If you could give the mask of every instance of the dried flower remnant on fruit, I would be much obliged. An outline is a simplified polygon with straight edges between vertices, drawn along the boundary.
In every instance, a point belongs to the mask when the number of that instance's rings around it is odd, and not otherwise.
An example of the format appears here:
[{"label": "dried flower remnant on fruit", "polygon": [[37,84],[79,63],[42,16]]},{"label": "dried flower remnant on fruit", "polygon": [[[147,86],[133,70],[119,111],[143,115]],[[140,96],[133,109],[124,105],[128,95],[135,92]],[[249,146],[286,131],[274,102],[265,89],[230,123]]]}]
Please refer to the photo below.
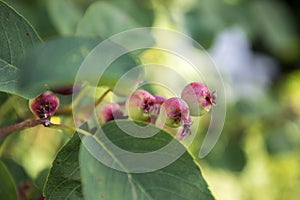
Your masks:
[{"label": "dried flower remnant on fruit", "polygon": [[111,102],[112,103],[106,103],[101,106],[98,111],[98,115],[99,121],[102,125],[103,124],[110,121],[117,119],[124,119],[128,118],[124,115],[124,113],[121,109],[119,105],[119,104]]},{"label": "dried flower remnant on fruit", "polygon": [[189,113],[189,108],[187,104],[183,99],[175,97],[168,99],[161,105],[161,107],[160,112],[158,120],[163,120],[165,125],[172,128],[176,128],[181,127],[182,129],[180,134],[180,138],[182,141],[187,134],[191,134],[190,127],[192,124],[192,120]]},{"label": "dried flower remnant on fruit", "polygon": [[190,128],[192,124],[192,120],[191,119],[191,123],[182,124],[184,125],[181,127],[181,132],[179,136],[179,139],[182,140],[187,136],[185,135],[191,135],[191,131]]},{"label": "dried flower remnant on fruit", "polygon": [[50,119],[55,113],[59,105],[59,101],[58,97],[51,92],[46,92],[35,98],[30,100],[29,103],[30,110],[41,119],[45,119],[45,123],[44,124],[45,126],[49,126],[50,124]]},{"label": "dried flower remnant on fruit", "polygon": [[154,108],[155,102],[155,97],[150,94],[150,93],[144,90],[137,90],[130,95],[126,102],[126,106],[128,113],[129,117],[134,120],[150,122],[151,113]]},{"label": "dried flower remnant on fruit", "polygon": [[198,82],[193,82],[184,87],[181,94],[181,98],[185,100],[188,105],[190,109],[190,114],[193,116],[199,116],[209,112],[212,106],[216,106],[216,93],[215,91],[211,93],[209,89],[205,84]]},{"label": "dried flower remnant on fruit", "polygon": [[168,99],[162,96],[156,95],[154,95],[156,103],[157,104],[161,105],[162,104]]},{"label": "dried flower remnant on fruit", "polygon": [[154,95],[155,99],[155,105],[154,105],[152,110],[151,111],[150,116],[152,125],[153,123],[154,125],[160,112],[161,103],[162,104],[168,99],[162,96],[156,95]]}]

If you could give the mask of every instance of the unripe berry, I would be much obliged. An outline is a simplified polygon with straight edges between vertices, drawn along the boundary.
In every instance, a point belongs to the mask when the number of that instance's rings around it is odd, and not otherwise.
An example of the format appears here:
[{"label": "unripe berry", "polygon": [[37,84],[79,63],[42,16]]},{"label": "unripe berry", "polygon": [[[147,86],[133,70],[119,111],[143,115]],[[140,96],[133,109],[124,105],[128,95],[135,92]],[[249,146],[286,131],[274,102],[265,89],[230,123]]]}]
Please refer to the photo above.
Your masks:
[{"label": "unripe berry", "polygon": [[100,124],[103,124],[109,121],[117,119],[123,119],[127,118],[124,114],[120,107],[117,103],[106,103],[100,107],[97,114],[98,114],[98,116]]},{"label": "unripe berry", "polygon": [[167,99],[161,106],[159,116],[157,120],[156,125],[160,127],[162,123],[166,126],[172,128],[177,128],[181,127],[182,129],[180,135],[180,139],[182,140],[186,135],[187,134],[191,134],[190,127],[192,123],[192,120],[189,113],[189,108],[187,104],[183,99],[174,97],[173,98]]},{"label": "unripe berry", "polygon": [[160,114],[162,116],[165,118],[165,125],[166,125],[173,128],[177,128],[184,124],[185,123],[190,121],[189,108],[186,102],[180,98],[179,98],[174,97],[167,100],[161,105]]},{"label": "unripe berry", "polygon": [[153,96],[148,92],[144,90],[137,90],[130,95],[126,102],[126,108],[128,112],[129,117],[134,120],[141,121],[145,121],[150,122],[151,112],[154,108],[155,102],[155,97]]},{"label": "unripe berry", "polygon": [[185,100],[188,105],[190,109],[190,114],[193,116],[199,116],[204,114],[210,111],[211,107],[216,105],[216,94],[215,90],[211,95],[209,88],[205,84],[197,82],[193,82],[184,87],[181,94],[181,98]]},{"label": "unripe berry", "polygon": [[29,103],[30,110],[41,119],[50,119],[51,116],[54,115],[59,105],[59,101],[58,97],[51,92],[46,92],[35,98],[30,100]]}]

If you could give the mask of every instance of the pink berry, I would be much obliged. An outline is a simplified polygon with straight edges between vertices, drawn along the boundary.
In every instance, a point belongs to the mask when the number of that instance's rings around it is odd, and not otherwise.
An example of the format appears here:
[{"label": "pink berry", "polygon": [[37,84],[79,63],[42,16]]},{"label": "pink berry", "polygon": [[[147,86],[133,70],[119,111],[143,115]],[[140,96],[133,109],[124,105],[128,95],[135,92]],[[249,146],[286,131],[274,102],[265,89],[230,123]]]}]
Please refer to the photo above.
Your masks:
[{"label": "pink berry", "polygon": [[183,100],[179,98],[174,97],[167,100],[161,105],[160,114],[166,117],[166,119],[165,124],[170,127],[175,128],[179,127],[184,124],[188,122],[189,123],[190,122],[189,109],[189,108],[186,102]]},{"label": "pink berry", "polygon": [[59,105],[59,101],[58,97],[51,92],[48,91],[35,98],[30,100],[29,103],[30,110],[41,119],[50,119],[51,116],[54,115]]},{"label": "pink berry", "polygon": [[216,92],[211,93],[209,89],[205,84],[197,82],[193,82],[184,87],[181,94],[181,98],[185,100],[188,105],[190,109],[190,114],[193,116],[199,116],[204,114],[210,111],[211,107],[216,105]]},{"label": "pink berry", "polygon": [[144,90],[137,90],[130,95],[126,102],[126,106],[128,113],[129,117],[134,120],[141,121],[145,121],[150,122],[151,113],[154,108],[155,102],[155,97],[153,96],[148,92]]},{"label": "pink berry", "polygon": [[123,119],[127,118],[124,114],[120,107],[117,103],[106,103],[100,107],[98,111],[98,115],[100,123],[103,124],[109,121],[111,121],[117,119]]},{"label": "pink berry", "polygon": [[160,112],[159,116],[157,120],[157,124],[163,123],[167,126],[171,128],[177,128],[181,127],[182,129],[180,135],[180,139],[183,139],[187,134],[191,134],[190,127],[192,123],[192,120],[189,113],[189,108],[187,104],[183,99],[174,97],[173,98],[167,99],[161,106]]}]

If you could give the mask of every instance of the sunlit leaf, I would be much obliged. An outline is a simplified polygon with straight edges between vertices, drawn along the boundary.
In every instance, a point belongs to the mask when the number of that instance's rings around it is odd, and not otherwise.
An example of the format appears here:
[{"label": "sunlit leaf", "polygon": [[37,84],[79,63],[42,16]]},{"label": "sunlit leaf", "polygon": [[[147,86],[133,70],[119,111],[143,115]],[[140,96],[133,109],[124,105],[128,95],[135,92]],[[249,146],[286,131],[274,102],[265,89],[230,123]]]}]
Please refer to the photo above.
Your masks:
[{"label": "sunlit leaf", "polygon": [[52,161],[54,158],[57,151],[66,140],[68,136],[63,133],[63,130],[52,129],[46,128],[41,125],[35,126],[37,127],[30,128],[11,134],[7,137],[5,139],[1,146],[1,156],[12,159],[21,165],[29,175],[31,177],[36,177],[40,171],[50,166]]},{"label": "sunlit leaf", "polygon": [[[199,168],[195,163],[192,157],[186,152],[178,159],[169,165],[156,171],[143,173],[128,173],[119,171],[109,167],[95,159],[83,145],[80,151],[80,163],[84,198],[89,199],[121,199],[125,200],[140,199],[138,200],[147,199],[157,200],[166,199],[178,200],[185,199],[213,199]],[[141,132],[136,134],[146,135],[153,131],[159,132],[151,138],[138,138],[130,136],[120,129],[115,122],[111,122],[104,125],[102,130],[112,143],[127,151],[140,153],[151,152],[159,149],[170,143],[173,138],[164,131],[160,131],[153,126],[148,127]],[[102,152],[96,153],[103,159],[121,166],[122,161],[112,152],[106,148],[106,144],[101,143]],[[96,145],[92,148],[97,149],[96,144],[100,145],[98,135],[84,139],[92,142],[85,144]],[[118,121],[119,125],[132,130],[132,123],[127,121]],[[177,141],[176,148],[185,148]],[[135,166],[139,166],[138,162]],[[124,172],[127,169],[123,168]]]}]

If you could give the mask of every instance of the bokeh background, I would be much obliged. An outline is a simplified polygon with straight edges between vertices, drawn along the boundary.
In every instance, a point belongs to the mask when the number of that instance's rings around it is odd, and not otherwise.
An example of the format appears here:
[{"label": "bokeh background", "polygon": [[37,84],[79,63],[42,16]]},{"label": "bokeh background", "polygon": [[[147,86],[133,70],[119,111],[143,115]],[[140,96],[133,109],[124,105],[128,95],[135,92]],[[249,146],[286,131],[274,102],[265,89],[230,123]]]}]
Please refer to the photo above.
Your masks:
[{"label": "bokeh background", "polygon": [[[75,34],[81,34],[76,31],[78,26],[86,26],[85,30],[89,30],[90,35],[99,35],[105,39],[113,34],[130,28],[155,26],[180,31],[190,36],[203,46],[220,70],[224,80],[227,96],[227,116],[222,134],[217,144],[211,153],[203,159],[199,160],[203,174],[210,188],[216,199],[229,200],[283,200],[287,199],[294,200],[299,199],[300,193],[300,22],[300,1],[260,0],[121,0],[98,1],[84,0],[6,0],[10,4],[28,20],[44,40]],[[69,136],[66,131],[50,130],[45,131],[42,127],[37,127],[10,136],[1,142],[1,154],[19,171],[34,179],[44,177],[45,169],[49,168],[57,151]],[[15,96],[0,93],[0,122],[1,126],[25,119],[30,115],[27,105],[27,101]],[[164,62],[155,52],[147,52],[143,58]],[[59,122],[71,119],[53,118]],[[18,165],[25,166],[21,170]]]}]

